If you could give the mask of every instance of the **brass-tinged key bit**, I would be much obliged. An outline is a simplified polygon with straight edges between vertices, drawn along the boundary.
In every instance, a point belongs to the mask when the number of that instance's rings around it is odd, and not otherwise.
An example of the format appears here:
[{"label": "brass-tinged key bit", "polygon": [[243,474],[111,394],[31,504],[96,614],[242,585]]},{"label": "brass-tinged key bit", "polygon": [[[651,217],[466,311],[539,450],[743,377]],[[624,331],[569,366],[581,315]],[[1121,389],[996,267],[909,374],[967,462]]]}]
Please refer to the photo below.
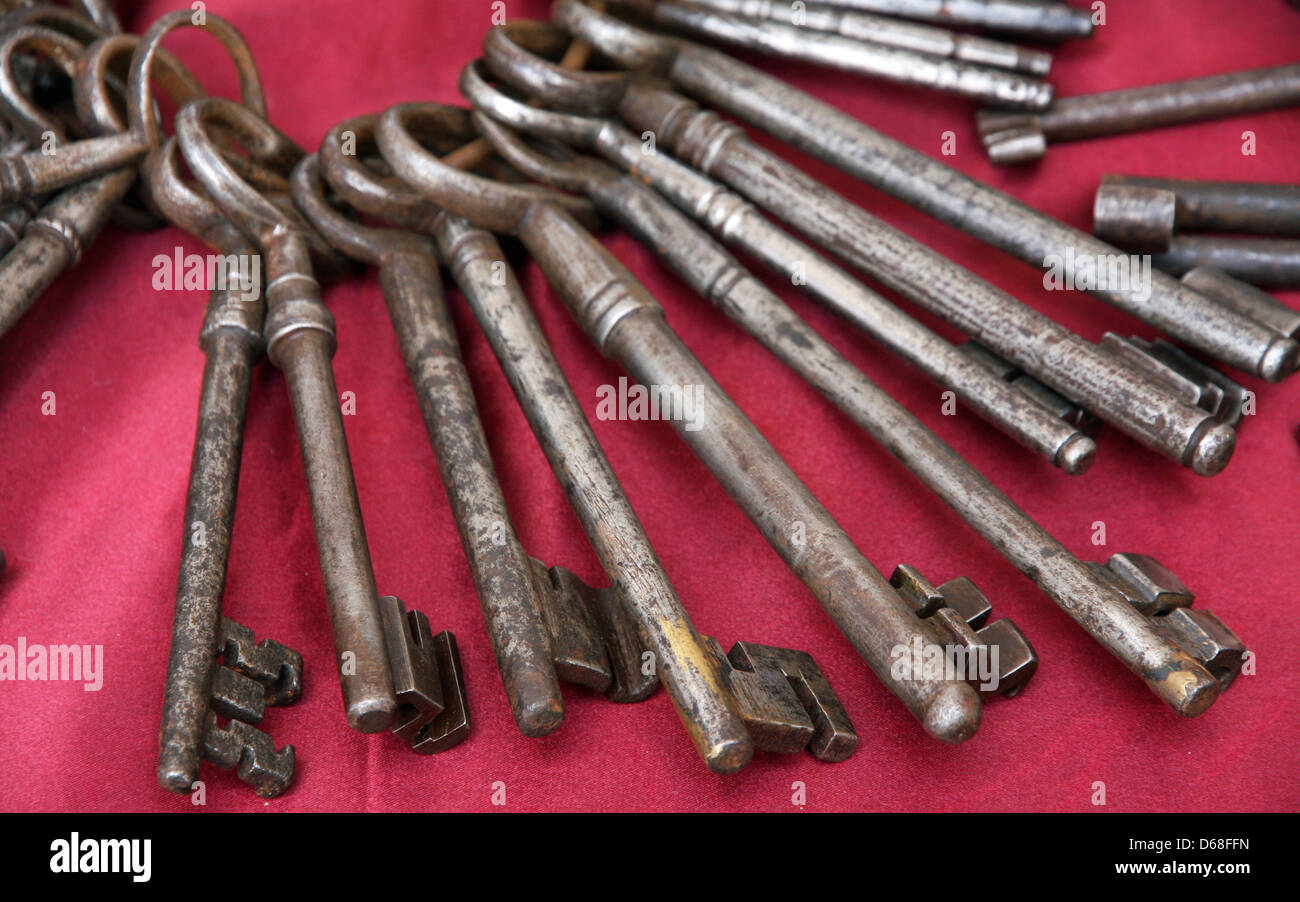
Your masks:
[{"label": "brass-tinged key bit", "polygon": [[1221,692],[1228,689],[1244,665],[1248,652],[1242,640],[1209,610],[1191,608],[1195,595],[1173,573],[1150,556],[1132,553],[1117,553],[1104,565],[1089,561],[1089,566],[1109,581],[1129,602],[1169,639],[1200,663],[1215,677]]}]

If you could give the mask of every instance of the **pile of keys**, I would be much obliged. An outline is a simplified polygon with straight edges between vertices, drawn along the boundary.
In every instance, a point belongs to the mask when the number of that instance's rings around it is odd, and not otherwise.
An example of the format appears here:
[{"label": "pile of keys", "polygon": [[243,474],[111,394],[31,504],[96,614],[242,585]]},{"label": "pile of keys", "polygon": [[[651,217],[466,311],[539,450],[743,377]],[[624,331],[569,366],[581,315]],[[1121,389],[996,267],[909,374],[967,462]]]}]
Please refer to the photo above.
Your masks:
[{"label": "pile of keys", "polygon": [[[632,704],[663,684],[705,765],[719,774],[741,770],[758,750],[847,759],[858,737],[818,664],[805,652],[738,641],[729,650],[695,629],[562,371],[495,234],[519,239],[595,347],[650,391],[695,387],[696,416],[673,427],[810,591],[873,672],[936,740],[958,744],[976,733],[988,697],[1019,695],[1039,663],[1031,642],[964,576],[937,583],[905,563],[883,576],[673,331],[656,299],[591,233],[603,222],[619,225],[859,425],[1180,715],[1198,716],[1233,682],[1248,654],[1242,641],[1153,556],[1120,552],[1103,564],[1080,560],[916,417],[839,354],[733,254],[770,268],[942,386],[992,425],[1071,475],[1091,465],[1101,422],[1208,478],[1228,465],[1248,392],[1201,357],[1277,383],[1300,367],[1300,314],[1219,269],[1197,264],[1182,279],[1156,270],[1147,286],[1099,284],[1090,293],[1160,329],[1181,344],[1110,335],[1095,345],[873,215],[753,141],[739,122],[768,133],[1024,261],[1121,254],[1102,238],[1167,254],[1175,226],[1297,234],[1296,188],[1271,206],[1272,189],[1109,179],[1098,199],[1097,236],[1085,234],[905,145],[778,79],[681,34],[973,96],[999,108],[979,118],[995,160],[1027,160],[1053,140],[1189,120],[1196,91],[1206,116],[1300,101],[1295,67],[1136,90],[1131,101],[1052,98],[1049,53],[933,25],[1055,39],[1091,35],[1088,12],[1039,0],[825,0],[791,9],[767,0],[555,2],[551,22],[516,20],[492,29],[459,78],[467,108],[413,102],[338,123],[310,155],[270,123],[254,58],[234,25],[189,8],[163,16],[139,37],[123,34],[103,2],[82,1],[82,11],[26,4],[0,20],[0,104],[9,129],[0,161],[2,332],[83,252],[110,218],[135,227],[171,222],[207,242],[227,265],[199,331],[206,360],[183,531],[183,548],[160,734],[159,784],[189,793],[206,758],[272,798],[291,786],[295,753],[258,728],[266,709],[300,697],[303,657],[221,614],[251,376],[262,355],[283,373],[294,412],[333,631],[344,712],[352,730],[393,733],[416,753],[437,753],[466,739],[471,723],[456,639],[396,597],[377,592],[331,364],[338,339],[320,284],[374,266],[455,518],[509,704],[520,732],[534,738],[562,727],[565,682]],[[442,290],[444,267],[464,295],[610,582],[602,589],[529,554],[514,530]],[[179,27],[206,29],[227,49],[239,72],[241,102],[212,98],[161,42]],[[967,334],[954,346],[849,273],[848,264]],[[172,137],[162,129],[152,86],[168,91],[177,109]],[[248,288],[235,270],[249,254],[262,260],[265,287]]]}]

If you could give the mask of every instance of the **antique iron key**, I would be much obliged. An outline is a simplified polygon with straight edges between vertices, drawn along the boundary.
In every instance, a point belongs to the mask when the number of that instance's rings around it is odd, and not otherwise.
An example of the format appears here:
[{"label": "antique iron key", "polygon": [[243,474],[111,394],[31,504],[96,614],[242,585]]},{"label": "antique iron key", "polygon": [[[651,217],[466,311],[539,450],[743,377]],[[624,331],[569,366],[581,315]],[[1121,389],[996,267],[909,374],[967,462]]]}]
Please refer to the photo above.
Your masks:
[{"label": "antique iron key", "polygon": [[[626,366],[643,385],[695,386],[702,414],[703,428],[689,429],[678,419],[673,425],[822,604],[874,671],[936,738],[956,743],[971,737],[979,725],[979,697],[964,683],[942,679],[896,680],[889,676],[888,649],[909,642],[916,631],[911,611],[786,464],[666,325],[661,309],[645,289],[564,210],[536,194],[452,170],[425,152],[406,127],[406,122],[433,121],[447,115],[436,105],[400,105],[383,113],[375,130],[378,146],[392,170],[435,203],[484,227],[519,235],[597,347]],[[793,541],[797,524],[802,524],[808,536],[806,542]]]}]

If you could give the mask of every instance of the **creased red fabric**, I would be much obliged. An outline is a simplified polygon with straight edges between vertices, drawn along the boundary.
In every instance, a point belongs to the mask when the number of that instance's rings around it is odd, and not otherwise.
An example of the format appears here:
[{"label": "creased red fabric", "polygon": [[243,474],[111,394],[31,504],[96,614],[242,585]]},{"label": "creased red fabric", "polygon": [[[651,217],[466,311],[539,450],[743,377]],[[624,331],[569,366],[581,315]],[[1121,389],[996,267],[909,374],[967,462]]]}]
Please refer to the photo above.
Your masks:
[{"label": "creased red fabric", "polygon": [[[696,625],[728,646],[739,639],[811,650],[833,683],[863,738],[846,764],[760,754],[739,776],[712,776],[696,756],[665,695],[623,708],[577,689],[566,689],[567,722],[550,738],[525,740],[513,725],[429,444],[373,272],[326,290],[341,339],[334,365],[340,390],[356,393],[356,414],[345,420],[378,583],[457,635],[469,682],[473,736],[444,756],[416,757],[388,736],[362,736],[346,729],[293,420],[280,374],[264,365],[255,376],[226,599],[227,614],[305,654],[305,696],[263,722],[280,743],[295,743],[301,763],[293,790],[263,803],[232,776],[205,765],[208,810],[493,810],[492,793],[504,783],[506,810],[792,810],[793,783],[806,784],[806,810],[1294,810],[1300,800],[1295,632],[1290,590],[1299,580],[1300,386],[1245,383],[1259,392],[1259,413],[1243,425],[1237,457],[1222,476],[1204,480],[1107,429],[1095,468],[1070,479],[965,412],[943,417],[938,388],[778,280],[778,291],[855,364],[899,398],[1080,556],[1103,559],[1118,550],[1153,553],[1168,565],[1257,652],[1258,667],[1200,719],[1181,721],[875,443],[748,337],[683,287],[628,236],[610,233],[603,240],[664,303],[670,323],[881,570],[909,561],[938,581],[966,573],[1033,639],[1043,664],[1022,697],[988,704],[980,734],[959,748],[936,744],[867,670],[810,596],[666,423],[594,422],[595,429]],[[0,643],[103,645],[105,674],[98,693],[69,682],[0,682],[0,810],[189,810],[192,804],[155,785],[156,741],[202,357],[195,343],[206,295],[151,289],[154,255],[207,250],[176,228],[135,235],[110,228],[8,336],[0,349],[0,541],[10,565],[0,584]],[[309,149],[335,121],[412,99],[459,103],[455,80],[490,25],[491,4],[477,0],[351,3],[344,0],[211,0],[247,37],[263,70],[274,122]],[[979,148],[970,102],[763,58],[758,64],[938,158],[945,131],[955,132],[958,153],[945,161],[1081,228],[1090,228],[1093,191],[1104,172],[1295,182],[1300,124],[1294,109],[1052,148],[1042,165],[1015,171],[993,168]],[[1283,4],[1134,1],[1108,4],[1109,20],[1093,40],[1061,46],[1053,76],[1061,96],[1293,61],[1300,13]],[[601,570],[462,298],[448,295],[515,524],[531,553],[598,583]],[[1151,337],[1153,329],[1084,295],[1044,292],[1040,274],[826,166],[783,148],[781,153],[894,224],[1095,341],[1106,330]],[[532,263],[521,274],[548,337],[586,410],[594,415],[597,388],[623,374],[589,345]],[[233,95],[233,72],[210,37],[184,32],[167,41],[215,91]],[[122,4],[125,24],[138,32],[173,2]],[[509,17],[545,16],[545,0],[509,0]],[[1245,129],[1257,132],[1258,155],[1240,153]],[[1097,523],[1105,523],[1106,547],[1091,545]],[[1105,807],[1093,806],[1097,782],[1105,783]]]}]

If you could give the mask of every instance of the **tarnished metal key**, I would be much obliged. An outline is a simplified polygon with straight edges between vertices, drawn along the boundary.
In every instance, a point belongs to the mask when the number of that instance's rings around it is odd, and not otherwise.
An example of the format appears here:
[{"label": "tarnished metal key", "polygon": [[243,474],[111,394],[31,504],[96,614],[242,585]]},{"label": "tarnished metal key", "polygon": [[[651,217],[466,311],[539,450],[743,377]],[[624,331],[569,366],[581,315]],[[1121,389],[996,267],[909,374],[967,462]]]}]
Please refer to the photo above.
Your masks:
[{"label": "tarnished metal key", "polygon": [[929,88],[980,100],[986,103],[1012,109],[1043,110],[1052,103],[1053,86],[1044,80],[999,68],[862,41],[840,35],[804,29],[769,19],[757,20],[722,12],[687,2],[663,2],[659,0],[609,0],[610,6],[632,8],[660,26],[711,41],[786,58],[791,58],[892,82]]},{"label": "tarnished metal key", "polygon": [[425,151],[406,129],[406,123],[439,121],[447,108],[427,104],[395,106],[381,116],[375,132],[378,146],[393,170],[436,204],[485,228],[518,235],[561,295],[567,307],[600,350],[623,365],[643,385],[693,387],[700,415],[699,428],[689,429],[681,418],[672,424],[816,597],[879,677],[936,738],[960,743],[979,728],[980,698],[966,683],[939,678],[897,679],[890,674],[890,650],[924,631],[914,614],[667,325],[657,302],[567,211],[535,193],[452,170]]},{"label": "tarnished metal key", "polygon": [[387,730],[398,709],[376,587],[330,360],[337,345],[332,316],[321,302],[319,285],[313,275],[305,224],[290,217],[241,179],[209,138],[209,129],[215,127],[263,141],[274,131],[268,122],[227,101],[208,99],[188,104],[176,117],[176,132],[187,164],[215,202],[261,252],[265,265],[267,314],[265,328],[268,358],[284,372],[295,416],[333,631],[339,676],[348,724],[363,733]]},{"label": "tarnished metal key", "polygon": [[[529,736],[544,736],[559,727],[565,714],[560,679],[606,693],[616,701],[639,701],[653,691],[658,680],[640,671],[642,647],[613,590],[593,590],[562,567],[548,568],[525,552],[515,532],[494,469],[467,372],[461,359],[455,332],[443,301],[433,240],[409,231],[367,228],[335,211],[325,198],[315,158],[307,158],[295,172],[294,191],[299,209],[340,249],[380,269],[380,281],[417,396],[474,580],[509,702],[521,732]],[[341,158],[344,134],[368,143],[375,116],[337,124],[322,143],[324,152]],[[427,202],[408,192],[385,193],[389,217],[429,217]],[[375,195],[386,190],[377,180],[369,183]]]},{"label": "tarnished metal key", "polygon": [[[1094,636],[1136,673],[1166,702],[1184,714],[1200,713],[1214,700],[1214,682],[1195,658],[1137,618],[1123,599],[1093,578],[1084,565],[920,421],[868,379],[687,218],[639,181],[618,174],[595,160],[557,161],[533,152],[506,130],[481,115],[475,118],[480,130],[516,168],[551,185],[587,192],[606,216],[619,222],[660,257],[699,294],[708,299],[808,381],[907,466]],[[940,634],[945,645],[992,658],[983,678],[991,691],[1015,695],[1034,672],[1038,660],[1031,645],[1009,619],[988,624],[988,600],[964,577],[936,589],[914,569],[903,564],[890,581],[919,617]]]},{"label": "tarnished metal key", "polygon": [[1235,182],[1156,178],[1109,174],[1103,177],[1096,194],[1094,206],[1094,235],[1123,248],[1155,253],[1167,250],[1178,230],[1285,236],[1300,235],[1300,185],[1253,182]]},{"label": "tarnished metal key", "polygon": [[816,0],[832,7],[865,10],[903,18],[1043,39],[1088,38],[1094,33],[1090,11],[1052,0]]},{"label": "tarnished metal key", "polygon": [[[434,207],[422,198],[379,185],[359,168],[357,157],[339,153],[337,140],[326,139],[321,163],[344,198],[365,212],[432,235],[485,332],[533,430],[615,589],[591,598],[562,569],[534,574],[540,613],[552,641],[552,657],[561,676],[581,683],[594,668],[582,663],[599,656],[580,650],[591,643],[581,637],[602,633],[615,671],[609,690],[620,700],[634,700],[648,690],[620,622],[632,623],[640,643],[654,655],[654,663],[695,746],[710,768],[723,773],[742,769],[752,756],[752,745],[740,716],[723,685],[550,349],[501,250],[492,236]],[[463,141],[475,135],[466,112],[448,109],[424,135],[437,133]],[[358,146],[369,146],[373,124],[370,119],[349,123]],[[605,626],[594,630],[572,626],[584,620]],[[553,193],[533,194],[540,199],[554,199]],[[511,637],[503,623],[500,638]]]},{"label": "tarnished metal key", "polygon": [[840,9],[819,3],[797,4],[783,0],[690,0],[692,5],[747,18],[779,22],[799,28],[835,34],[858,41],[889,46],[935,57],[945,58],[1045,77],[1051,71],[1052,55],[1047,52],[936,27],[848,9]]},{"label": "tarnished metal key", "polygon": [[[777,269],[825,305],[955,393],[975,411],[1021,443],[1073,475],[1088,470],[1097,447],[1071,423],[1064,422],[982,368],[946,341],[765,217],[738,196],[662,153],[645,154],[642,143],[615,121],[574,116],[528,106],[491,87],[481,73],[481,64],[470,64],[461,75],[461,90],[474,105],[517,128],[591,149],[650,184],[710,228],[714,234]],[[493,56],[516,58],[528,52],[510,41],[504,29],[488,36],[485,45]]]},{"label": "tarnished metal key", "polygon": [[[1053,388],[1145,444],[1207,476],[1219,472],[1231,456],[1236,437],[1230,428],[1209,421],[1203,412],[1183,404],[1054,321],[878,219],[751,141],[740,129],[678,95],[646,81],[601,73],[564,73],[534,56],[502,58],[498,75],[525,92],[535,89],[547,104],[588,111],[614,108],[637,129],[656,134],[656,152],[669,147],[685,160],[726,183],[896,291],[941,316]],[[1253,322],[1248,325],[1273,340],[1277,337]],[[506,39],[488,37],[489,52]],[[630,159],[625,165],[635,170],[638,164]]]},{"label": "tarnished metal key", "polygon": [[1003,164],[1021,164],[1041,159],[1050,143],[1156,129],[1161,127],[1268,110],[1300,104],[1300,65],[1287,65],[1087,95],[1059,98],[1048,109],[1028,115],[992,110],[979,113],[978,128],[992,162]]},{"label": "tarnished metal key", "polygon": [[1182,281],[1197,291],[1275,330],[1278,334],[1293,338],[1300,336],[1300,311],[1282,303],[1272,296],[1213,267],[1207,266],[1198,266],[1182,275]]},{"label": "tarnished metal key", "polygon": [[[569,0],[557,0],[554,13],[556,23],[627,67],[652,69],[703,102],[730,113],[916,207],[1035,266],[1047,267],[1064,258],[1106,260],[1118,250],[880,133],[831,106],[726,55],[680,40],[651,34]],[[1214,358],[1274,382],[1288,376],[1300,363],[1300,346],[1222,308],[1158,271],[1152,274],[1149,294],[1129,286],[1091,288],[1090,293],[1147,321]],[[1196,434],[1177,427],[1188,455],[1203,470],[1224,464],[1229,443],[1223,434]],[[621,78],[611,74],[603,93],[582,98],[592,109],[601,100],[607,110],[617,100]],[[1145,405],[1137,427],[1147,432],[1165,415]],[[1043,380],[1099,413],[1092,398],[1047,378]],[[719,158],[715,141],[710,143],[704,168]],[[1182,457],[1174,440],[1167,451]],[[988,343],[1001,353],[1007,349]],[[1006,322],[1008,334],[1016,327]]]}]

